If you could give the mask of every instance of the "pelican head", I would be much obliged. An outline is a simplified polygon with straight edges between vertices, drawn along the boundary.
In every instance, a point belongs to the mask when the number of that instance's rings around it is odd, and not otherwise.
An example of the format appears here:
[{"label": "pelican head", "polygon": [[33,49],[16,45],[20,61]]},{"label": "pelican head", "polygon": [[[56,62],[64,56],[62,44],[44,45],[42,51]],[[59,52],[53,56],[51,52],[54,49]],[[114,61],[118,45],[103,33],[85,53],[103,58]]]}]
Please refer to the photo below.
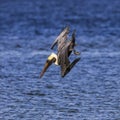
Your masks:
[{"label": "pelican head", "polygon": [[56,65],[58,65],[58,58],[56,54],[55,53],[51,53],[48,57],[45,64],[43,69],[40,75],[40,79],[42,77],[50,65],[53,63]]},{"label": "pelican head", "polygon": [[55,53],[51,53],[47,60],[51,61],[52,59],[56,59],[53,61],[55,65],[58,65],[58,58],[56,54]]}]

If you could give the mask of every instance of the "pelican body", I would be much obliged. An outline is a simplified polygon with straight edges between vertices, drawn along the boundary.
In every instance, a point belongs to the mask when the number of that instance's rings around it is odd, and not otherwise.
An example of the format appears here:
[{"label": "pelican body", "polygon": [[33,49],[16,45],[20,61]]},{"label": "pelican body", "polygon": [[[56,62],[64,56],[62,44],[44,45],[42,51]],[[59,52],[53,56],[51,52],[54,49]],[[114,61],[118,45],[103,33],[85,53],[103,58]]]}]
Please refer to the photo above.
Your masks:
[{"label": "pelican body", "polygon": [[74,31],[70,40],[67,40],[69,31],[69,27],[66,27],[59,35],[53,43],[51,47],[52,50],[53,48],[57,43],[58,48],[57,49],[57,54],[53,53],[50,55],[46,61],[46,62],[42,71],[40,75],[40,79],[42,77],[50,65],[53,63],[56,65],[59,65],[61,69],[61,77],[63,77],[70,72],[70,71],[73,67],[80,59],[81,58],[77,58],[72,62],[70,64],[69,56],[71,55],[72,51],[73,51],[75,55],[79,55],[79,52],[77,52],[74,50],[75,44],[75,31]]}]

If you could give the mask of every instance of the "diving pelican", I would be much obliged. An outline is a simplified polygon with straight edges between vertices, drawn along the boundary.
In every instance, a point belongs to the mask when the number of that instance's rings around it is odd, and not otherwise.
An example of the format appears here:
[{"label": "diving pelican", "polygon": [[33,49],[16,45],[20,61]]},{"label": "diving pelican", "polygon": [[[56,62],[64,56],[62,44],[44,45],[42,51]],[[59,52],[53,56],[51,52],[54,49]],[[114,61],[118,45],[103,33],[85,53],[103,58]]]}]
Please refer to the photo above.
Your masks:
[{"label": "diving pelican", "polygon": [[80,58],[75,59],[71,64],[69,58],[69,57],[72,51],[74,51],[74,54],[78,55],[79,53],[80,52],[76,52],[74,49],[75,45],[75,30],[72,35],[71,40],[68,41],[67,38],[67,36],[69,32],[69,27],[66,27],[60,34],[56,39],[51,47],[53,50],[53,48],[57,43],[58,47],[58,51],[57,54],[53,53],[50,55],[46,61],[46,62],[42,71],[40,75],[40,79],[42,77],[50,65],[53,63],[56,65],[59,65],[61,68],[61,77],[64,77],[67,73],[71,72],[70,71],[73,67],[80,59]]}]

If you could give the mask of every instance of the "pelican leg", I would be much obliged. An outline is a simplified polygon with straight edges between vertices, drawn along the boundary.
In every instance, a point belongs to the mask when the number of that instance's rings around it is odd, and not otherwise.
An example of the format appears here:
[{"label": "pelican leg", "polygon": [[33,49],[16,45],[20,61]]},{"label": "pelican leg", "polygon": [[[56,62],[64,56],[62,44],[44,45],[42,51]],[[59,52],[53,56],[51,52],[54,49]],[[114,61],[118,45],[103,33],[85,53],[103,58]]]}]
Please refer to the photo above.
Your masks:
[{"label": "pelican leg", "polygon": [[75,55],[80,55],[80,52],[79,52],[74,49],[73,51]]},{"label": "pelican leg", "polygon": [[72,50],[75,55],[80,55],[80,52],[76,51],[75,49],[71,48],[72,49],[68,50],[72,52]]},{"label": "pelican leg", "polygon": [[69,64],[64,73],[62,76],[63,77],[70,72],[70,71],[74,66],[80,59],[81,58],[77,58],[70,64]]}]

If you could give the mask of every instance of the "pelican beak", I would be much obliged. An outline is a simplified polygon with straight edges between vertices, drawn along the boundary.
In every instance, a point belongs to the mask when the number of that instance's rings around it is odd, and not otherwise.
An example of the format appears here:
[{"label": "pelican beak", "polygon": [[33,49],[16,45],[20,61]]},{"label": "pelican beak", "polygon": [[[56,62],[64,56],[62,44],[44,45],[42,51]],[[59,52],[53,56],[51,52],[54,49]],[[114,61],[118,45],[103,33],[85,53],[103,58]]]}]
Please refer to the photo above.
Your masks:
[{"label": "pelican beak", "polygon": [[54,58],[50,60],[47,59],[47,60],[41,73],[40,74],[40,78],[41,78],[49,67],[54,61],[55,63],[55,58]]}]

